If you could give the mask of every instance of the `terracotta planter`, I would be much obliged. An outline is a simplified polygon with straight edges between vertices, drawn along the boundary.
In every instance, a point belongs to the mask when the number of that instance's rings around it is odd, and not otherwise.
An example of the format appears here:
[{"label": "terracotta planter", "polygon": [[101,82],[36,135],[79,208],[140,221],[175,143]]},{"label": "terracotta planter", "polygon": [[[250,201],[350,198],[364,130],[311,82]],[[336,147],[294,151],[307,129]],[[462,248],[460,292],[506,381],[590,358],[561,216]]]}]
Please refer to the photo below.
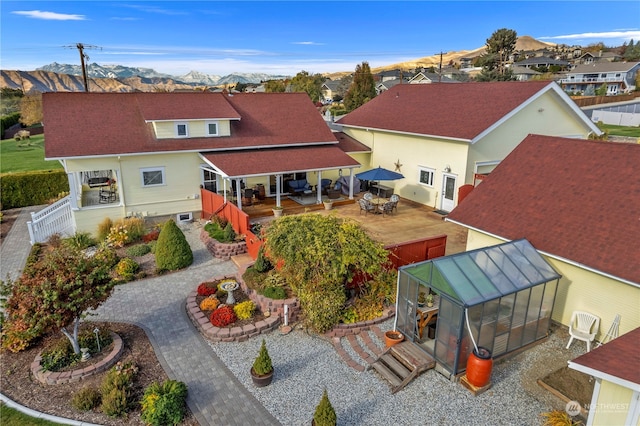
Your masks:
[{"label": "terracotta planter", "polygon": [[256,387],[264,387],[268,385],[272,382],[274,371],[272,371],[269,373],[265,375],[260,376],[255,374],[253,368],[251,368],[250,372],[252,379],[253,382]]},{"label": "terracotta planter", "polygon": [[466,374],[468,382],[477,387],[483,387],[489,384],[493,364],[491,351],[482,347],[478,347],[478,351],[474,350],[469,356],[466,369]]},{"label": "terracotta planter", "polygon": [[384,335],[385,339],[385,343],[386,347],[390,347],[403,341],[404,340],[404,336],[401,332],[390,330],[392,331],[386,331]]}]

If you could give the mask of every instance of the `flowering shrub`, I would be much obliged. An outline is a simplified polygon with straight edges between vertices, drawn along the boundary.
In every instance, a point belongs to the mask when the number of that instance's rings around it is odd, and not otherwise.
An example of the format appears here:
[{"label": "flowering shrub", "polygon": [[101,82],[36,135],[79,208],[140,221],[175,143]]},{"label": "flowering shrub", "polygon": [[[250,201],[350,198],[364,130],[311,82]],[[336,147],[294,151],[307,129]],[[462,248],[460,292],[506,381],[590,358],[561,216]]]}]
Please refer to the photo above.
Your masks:
[{"label": "flowering shrub", "polygon": [[154,229],[148,232],[147,234],[143,235],[143,241],[146,243],[157,240],[160,232],[160,230],[156,228],[154,228]]},{"label": "flowering shrub", "polygon": [[204,282],[199,285],[197,289],[197,293],[199,296],[203,296],[207,297],[213,295],[215,295],[218,290],[216,283],[212,282]]},{"label": "flowering shrub", "polygon": [[116,225],[111,228],[107,237],[106,241],[109,246],[114,247],[122,247],[131,241],[129,236],[128,231],[124,225]]},{"label": "flowering shrub", "polygon": [[200,303],[200,309],[203,311],[211,310],[212,311],[216,309],[220,303],[218,299],[214,296],[210,296],[206,298]]},{"label": "flowering shrub", "polygon": [[220,307],[212,312],[210,319],[211,324],[216,327],[226,327],[231,324],[238,320],[232,307],[226,305],[221,307]]},{"label": "flowering shrub", "polygon": [[246,300],[246,301],[239,303],[233,307],[234,312],[238,319],[242,320],[249,319],[252,317],[255,310],[255,306],[254,302],[250,300]]}]

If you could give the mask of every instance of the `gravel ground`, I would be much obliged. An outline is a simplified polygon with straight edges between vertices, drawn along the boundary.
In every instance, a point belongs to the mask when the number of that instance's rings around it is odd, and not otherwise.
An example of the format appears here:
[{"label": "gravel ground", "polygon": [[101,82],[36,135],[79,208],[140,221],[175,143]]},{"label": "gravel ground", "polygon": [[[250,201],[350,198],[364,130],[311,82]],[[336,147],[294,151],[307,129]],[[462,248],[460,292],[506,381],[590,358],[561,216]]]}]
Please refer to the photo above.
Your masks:
[{"label": "gravel ground", "polygon": [[[494,363],[491,389],[476,397],[461,385],[450,381],[432,369],[424,373],[395,395],[391,394],[389,387],[374,371],[356,372],[341,360],[329,340],[295,329],[290,334],[270,333],[264,337],[275,369],[274,381],[266,388],[256,388],[251,381],[249,370],[258,352],[261,338],[239,343],[209,343],[213,350],[247,389],[284,425],[309,424],[325,387],[328,392],[329,398],[337,414],[339,425],[412,425],[416,424],[515,425],[538,425],[542,423],[540,414],[555,408],[563,409],[565,404],[558,399],[551,398],[535,384],[535,380],[560,367],[577,355],[574,350],[565,350],[566,339],[562,329],[556,330],[547,341],[510,359]],[[392,319],[379,326],[384,330],[392,327]]]}]

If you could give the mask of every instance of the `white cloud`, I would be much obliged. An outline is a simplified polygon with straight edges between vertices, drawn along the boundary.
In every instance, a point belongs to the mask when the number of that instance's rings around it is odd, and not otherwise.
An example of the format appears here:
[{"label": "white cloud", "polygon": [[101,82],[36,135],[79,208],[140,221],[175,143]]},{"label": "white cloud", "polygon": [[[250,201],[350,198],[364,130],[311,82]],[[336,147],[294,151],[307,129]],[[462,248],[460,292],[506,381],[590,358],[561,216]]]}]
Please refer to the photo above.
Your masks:
[{"label": "white cloud", "polygon": [[311,41],[303,41],[301,42],[293,42],[290,44],[301,45],[316,45],[321,46],[319,45],[324,45],[324,43],[320,43]]},{"label": "white cloud", "polygon": [[72,14],[62,14],[54,12],[43,11],[37,10],[33,10],[29,11],[15,11],[11,13],[24,16],[35,19],[67,21],[68,20],[86,20],[86,17],[84,15]]},{"label": "white cloud", "polygon": [[595,32],[563,35],[553,36],[546,36],[538,37],[539,39],[556,40],[570,40],[593,39],[629,39],[633,38],[635,39],[640,38],[640,30],[628,30],[624,31]]}]

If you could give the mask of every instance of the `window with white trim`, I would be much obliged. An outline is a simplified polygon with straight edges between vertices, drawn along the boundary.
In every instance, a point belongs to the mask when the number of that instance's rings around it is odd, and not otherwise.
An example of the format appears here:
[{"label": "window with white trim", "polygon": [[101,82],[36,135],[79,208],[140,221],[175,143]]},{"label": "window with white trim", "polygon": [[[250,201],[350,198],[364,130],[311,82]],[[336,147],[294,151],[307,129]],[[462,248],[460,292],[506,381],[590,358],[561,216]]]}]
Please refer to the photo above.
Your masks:
[{"label": "window with white trim", "polygon": [[418,167],[419,173],[419,183],[433,188],[434,182],[435,169],[424,167]]},{"label": "window with white trim", "polygon": [[205,132],[207,136],[218,136],[218,123],[215,121],[207,121],[205,124]]},{"label": "window with white trim", "polygon": [[175,126],[176,137],[184,137],[184,138],[188,137],[188,127],[187,123],[176,123]]},{"label": "window with white trim", "polygon": [[144,187],[148,187],[165,185],[165,167],[155,167],[153,168],[144,168],[140,169],[142,186]]}]

